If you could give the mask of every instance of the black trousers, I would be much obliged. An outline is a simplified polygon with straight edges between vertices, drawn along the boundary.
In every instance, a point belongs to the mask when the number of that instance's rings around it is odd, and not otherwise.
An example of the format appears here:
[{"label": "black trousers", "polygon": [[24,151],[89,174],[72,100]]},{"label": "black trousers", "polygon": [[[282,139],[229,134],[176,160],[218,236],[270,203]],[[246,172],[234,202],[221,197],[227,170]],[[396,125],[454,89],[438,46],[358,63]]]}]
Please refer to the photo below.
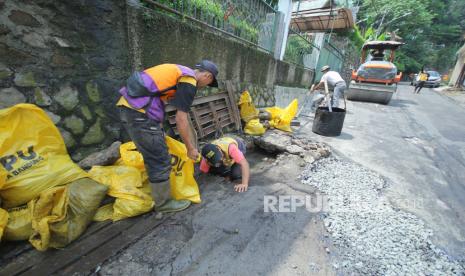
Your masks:
[{"label": "black trousers", "polygon": [[416,86],[415,89],[415,91],[420,92],[420,91],[423,87],[425,83],[425,81],[419,81]]},{"label": "black trousers", "polygon": [[242,179],[242,172],[241,165],[235,163],[232,166],[228,167],[223,165],[219,167],[210,167],[209,172],[209,173],[223,177],[229,177],[230,180],[233,181]]},{"label": "black trousers", "polygon": [[150,182],[155,183],[162,182],[169,179],[171,168],[171,158],[165,140],[165,134],[161,123],[149,118],[144,114],[126,107],[120,107],[120,119],[125,129],[136,146],[138,151],[143,155],[144,163]]}]

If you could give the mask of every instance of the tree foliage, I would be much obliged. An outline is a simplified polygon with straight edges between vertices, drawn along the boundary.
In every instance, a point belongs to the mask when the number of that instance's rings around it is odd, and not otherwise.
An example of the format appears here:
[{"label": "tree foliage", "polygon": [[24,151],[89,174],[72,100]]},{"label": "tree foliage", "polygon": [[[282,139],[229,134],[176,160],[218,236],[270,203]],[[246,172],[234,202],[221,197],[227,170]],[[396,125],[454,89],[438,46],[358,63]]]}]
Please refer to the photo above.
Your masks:
[{"label": "tree foliage", "polygon": [[455,53],[463,42],[465,30],[465,0],[362,0],[360,10],[358,14],[359,26],[359,32],[363,34],[371,29],[378,33],[394,34],[401,37],[405,44],[398,52],[396,62],[400,70],[408,73],[418,71],[422,66],[444,72],[453,66],[455,59]]}]

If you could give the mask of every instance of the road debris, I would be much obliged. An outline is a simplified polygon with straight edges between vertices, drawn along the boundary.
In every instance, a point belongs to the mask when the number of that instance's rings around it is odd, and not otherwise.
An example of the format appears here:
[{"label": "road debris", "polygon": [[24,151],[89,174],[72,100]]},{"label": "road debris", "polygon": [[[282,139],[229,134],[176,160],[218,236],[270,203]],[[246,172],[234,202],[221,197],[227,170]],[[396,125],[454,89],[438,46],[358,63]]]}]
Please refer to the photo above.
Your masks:
[{"label": "road debris", "polygon": [[326,158],[307,166],[301,177],[303,183],[314,186],[328,196],[329,211],[328,215],[324,220],[335,246],[340,250],[339,256],[340,260],[333,263],[334,267],[348,274],[389,275],[428,275],[461,274],[465,272],[463,264],[453,260],[431,242],[432,231],[425,226],[424,222],[414,215],[393,207],[385,196],[379,192],[378,188],[384,186],[384,180],[377,174],[355,163],[340,160],[333,158]]}]

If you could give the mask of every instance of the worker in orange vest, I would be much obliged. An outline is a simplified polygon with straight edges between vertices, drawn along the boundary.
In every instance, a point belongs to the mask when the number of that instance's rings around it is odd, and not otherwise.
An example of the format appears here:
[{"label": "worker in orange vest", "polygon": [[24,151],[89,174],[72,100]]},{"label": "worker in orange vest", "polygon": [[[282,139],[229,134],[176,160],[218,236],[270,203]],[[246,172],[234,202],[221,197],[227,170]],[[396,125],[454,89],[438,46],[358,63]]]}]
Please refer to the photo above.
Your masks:
[{"label": "worker in orange vest", "polygon": [[125,86],[119,90],[121,96],[117,104],[120,111],[120,118],[125,129],[143,157],[145,166],[152,189],[152,196],[155,202],[155,210],[161,212],[174,212],[188,208],[191,202],[187,200],[177,200],[171,199],[171,195],[169,178],[171,169],[171,160],[165,140],[165,135],[162,125],[164,118],[164,107],[167,102],[177,109],[175,121],[180,135],[187,149],[187,154],[190,159],[197,160],[199,153],[189,134],[190,125],[188,121],[188,113],[198,89],[208,86],[218,87],[217,78],[218,70],[216,65],[211,61],[203,60],[192,69],[178,64],[163,64],[152,67],[140,72],[133,73],[128,79]]}]

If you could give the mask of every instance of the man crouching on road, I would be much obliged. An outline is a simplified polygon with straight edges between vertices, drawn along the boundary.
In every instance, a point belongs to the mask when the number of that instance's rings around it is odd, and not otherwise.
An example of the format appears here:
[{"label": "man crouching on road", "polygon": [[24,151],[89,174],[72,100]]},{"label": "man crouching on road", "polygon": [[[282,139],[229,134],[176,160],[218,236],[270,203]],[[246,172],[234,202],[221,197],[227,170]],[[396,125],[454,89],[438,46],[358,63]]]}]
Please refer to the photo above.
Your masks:
[{"label": "man crouching on road", "polygon": [[202,158],[200,166],[200,170],[205,173],[209,173],[227,178],[231,181],[241,180],[241,183],[234,186],[235,192],[243,192],[247,191],[248,187],[250,173],[249,164],[244,155],[246,152],[246,147],[244,141],[238,137],[223,137],[213,141],[202,148]]},{"label": "man crouching on road", "polygon": [[346,89],[346,84],[345,82],[338,72],[334,71],[330,71],[330,66],[326,65],[321,68],[321,72],[323,72],[323,76],[321,78],[320,82],[315,86],[311,92],[320,88],[320,87],[324,87],[324,82],[326,81],[327,82],[329,86],[334,87],[334,91],[331,99],[332,107],[338,107],[339,105],[339,98],[344,97],[344,92]]},{"label": "man crouching on road", "polygon": [[149,68],[141,72],[135,72],[128,79],[125,87],[120,89],[121,97],[117,104],[120,110],[120,118],[125,129],[143,157],[146,170],[151,184],[152,196],[155,202],[155,212],[174,212],[183,210],[189,207],[191,202],[187,200],[177,200],[171,199],[171,195],[169,178],[171,169],[171,158],[165,140],[165,135],[162,125],[164,118],[164,108],[166,103],[172,105],[177,109],[175,119],[178,131],[187,149],[187,156],[196,161],[199,153],[189,135],[189,129],[188,114],[197,90],[207,86],[218,87],[216,78],[218,73],[217,67],[212,61],[204,60],[195,66],[195,70],[176,64],[163,64]]}]

